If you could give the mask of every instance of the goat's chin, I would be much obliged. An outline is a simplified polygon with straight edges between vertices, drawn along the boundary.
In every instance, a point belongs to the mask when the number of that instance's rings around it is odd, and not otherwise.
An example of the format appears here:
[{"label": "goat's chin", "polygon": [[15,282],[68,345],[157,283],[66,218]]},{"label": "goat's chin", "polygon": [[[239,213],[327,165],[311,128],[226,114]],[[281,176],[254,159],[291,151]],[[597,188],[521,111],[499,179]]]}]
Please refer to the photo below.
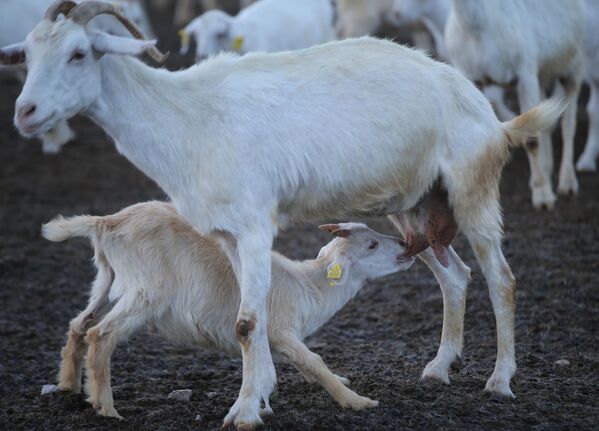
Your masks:
[{"label": "goat's chin", "polygon": [[60,120],[56,116],[54,112],[40,121],[31,123],[23,124],[17,123],[15,124],[20,134],[26,138],[32,138],[39,137],[47,133],[55,128],[58,124]]}]

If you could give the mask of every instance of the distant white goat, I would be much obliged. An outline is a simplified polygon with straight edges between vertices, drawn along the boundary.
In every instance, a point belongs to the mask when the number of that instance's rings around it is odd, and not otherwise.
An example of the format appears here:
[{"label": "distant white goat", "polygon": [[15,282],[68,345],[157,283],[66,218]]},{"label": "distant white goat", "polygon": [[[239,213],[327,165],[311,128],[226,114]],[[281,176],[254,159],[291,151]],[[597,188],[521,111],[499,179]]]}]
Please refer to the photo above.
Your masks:
[{"label": "distant white goat", "polygon": [[[2,0],[0,4],[0,47],[22,41],[41,19],[53,0]],[[41,136],[43,153],[54,154],[59,152],[62,146],[74,138],[75,134],[66,121],[61,121],[52,129]],[[137,0],[116,0],[111,3],[117,4],[122,8],[125,15],[139,26],[148,37],[153,37],[153,32],[142,4]],[[117,21],[114,17],[106,16],[96,17],[90,25],[95,28],[120,36],[127,36],[130,34]],[[16,73],[20,80],[25,81],[26,68],[20,65],[15,67],[10,67],[10,73]]]},{"label": "distant white goat", "polygon": [[393,0],[336,0],[337,12],[338,16],[336,26],[337,36],[342,39],[347,38],[374,34],[384,21],[385,16],[389,13]]},{"label": "distant white goat", "polygon": [[433,39],[437,56],[441,60],[448,61],[448,57],[444,37],[444,31],[451,7],[451,0],[394,0],[386,15],[387,20],[392,24],[398,27],[413,27],[417,28],[420,24],[427,30]]},{"label": "distant white goat", "polygon": [[[201,235],[166,203],[150,202],[131,206],[113,215],[104,217],[81,216],[68,219],[58,218],[44,226],[43,235],[51,241],[61,241],[74,236],[89,237],[93,244],[97,272],[87,308],[71,321],[67,343],[63,350],[59,384],[60,389],[80,392],[82,363],[86,341],[89,346],[87,358],[87,390],[89,400],[100,415],[120,417],[114,407],[110,383],[110,358],[117,344],[148,323],[172,342],[219,350],[232,354],[242,353],[235,332],[235,322],[240,303],[240,292],[229,260],[214,240]],[[272,254],[273,285],[268,298],[268,338],[273,351],[282,354],[311,382],[319,382],[344,408],[361,409],[377,406],[378,402],[358,395],[345,386],[350,382],[331,373],[319,356],[309,350],[301,341],[323,325],[359,291],[366,281],[410,268],[414,258],[403,258],[405,243],[397,238],[380,234],[358,222],[320,226],[337,237],[321,249],[316,260],[292,261],[277,253]]]},{"label": "distant white goat", "polygon": [[[546,89],[555,84],[565,91],[568,107],[562,121],[563,149],[558,188],[559,193],[577,193],[578,185],[574,168],[574,139],[576,124],[577,100],[584,72],[584,5],[582,0],[565,1],[561,0],[529,1],[511,0],[454,0],[445,33],[448,50],[451,62],[473,80],[481,82],[508,85],[516,82],[521,112],[528,110],[543,98]],[[556,198],[552,190],[551,175],[553,164],[551,137],[549,131],[541,133],[538,142],[530,142],[526,147],[531,169],[532,201],[535,207],[553,208]]]},{"label": "distant white goat", "polygon": [[586,79],[590,87],[590,99],[587,105],[587,110],[589,118],[589,127],[588,136],[584,151],[577,162],[576,168],[580,171],[596,171],[596,160],[599,155],[599,6],[596,0],[586,0],[586,45]]},{"label": "distant white goat", "polygon": [[[195,4],[199,4],[203,12],[214,9],[224,9],[223,0],[174,0],[175,6],[173,24],[177,27],[184,25],[190,21],[195,16],[196,10]],[[172,3],[171,0],[153,0],[154,6],[160,9],[165,9],[168,5]],[[240,0],[239,5],[240,9],[246,8],[258,0]]]},{"label": "distant white goat", "polygon": [[270,52],[299,49],[333,40],[335,36],[333,24],[334,10],[330,0],[261,0],[240,12],[235,18],[220,10],[210,10],[192,21],[181,31],[182,46],[181,50],[183,54],[188,52],[190,36],[196,40],[196,62],[222,51],[233,51],[244,53],[257,51]]},{"label": "distant white goat", "polygon": [[[393,42],[368,38],[333,42],[303,50],[278,53],[222,54],[189,69],[175,72],[152,68],[132,56],[146,53],[159,61],[164,59],[152,41],[115,37],[85,27],[99,13],[115,14],[139,38],[139,31],[113,7],[92,0],[78,5],[65,1],[56,3],[23,43],[0,49],[0,61],[11,63],[26,60],[30,73],[16,104],[15,124],[23,136],[37,136],[61,121],[83,111],[115,139],[118,150],[163,188],[177,209],[199,232],[219,238],[240,283],[241,299],[236,328],[245,364],[240,394],[223,423],[248,428],[261,424],[260,403],[269,399],[276,377],[267,339],[267,298],[271,283],[271,247],[280,225],[322,218],[343,219],[367,215],[390,215],[409,240],[408,256],[430,251],[449,272],[455,264],[449,244],[459,228],[469,240],[486,277],[497,322],[498,353],[496,367],[485,389],[511,397],[510,381],[516,369],[514,343],[515,280],[501,250],[502,220],[499,202],[499,178],[511,146],[553,125],[566,107],[561,99],[548,101],[509,122],[499,122],[484,95],[456,69]],[[465,296],[448,292],[445,303],[454,333],[461,332]],[[68,16],[64,21],[55,19],[62,12]]]}]

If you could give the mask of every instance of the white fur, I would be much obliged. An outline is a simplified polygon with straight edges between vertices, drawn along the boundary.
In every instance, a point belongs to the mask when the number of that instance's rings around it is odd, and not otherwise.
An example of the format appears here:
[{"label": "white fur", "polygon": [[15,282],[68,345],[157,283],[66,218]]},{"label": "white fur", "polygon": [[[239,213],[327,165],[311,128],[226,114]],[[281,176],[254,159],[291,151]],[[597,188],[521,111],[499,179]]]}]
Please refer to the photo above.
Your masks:
[{"label": "white fur", "polygon": [[[87,29],[69,20],[52,23],[42,20],[25,41],[30,73],[16,105],[17,112],[32,103],[38,107],[33,115],[14,119],[23,135],[35,136],[60,120],[84,112],[114,137],[118,150],[165,190],[180,214],[201,232],[219,238],[240,282],[241,302],[236,322],[241,329],[253,320],[257,325],[246,335],[238,333],[243,349],[244,371],[241,392],[224,423],[250,427],[260,423],[260,400],[267,402],[276,378],[267,339],[267,297],[271,283],[271,246],[279,227],[288,223],[325,217],[340,219],[365,215],[387,215],[415,210],[436,182],[445,187],[455,219],[473,246],[485,274],[497,313],[500,353],[489,389],[510,396],[509,381],[515,371],[513,290],[514,279],[501,250],[502,229],[498,185],[510,142],[557,120],[562,105],[546,102],[510,123],[499,123],[488,101],[472,83],[452,67],[434,61],[421,53],[388,41],[365,38],[329,43],[302,50],[277,53],[222,54],[179,73],[153,69],[133,57],[105,54],[99,59],[91,55],[93,39]],[[75,64],[68,61],[75,48],[87,54]],[[147,42],[138,41],[141,50]]]},{"label": "white fur", "polygon": [[[261,0],[241,11],[237,16],[233,17],[220,10],[210,10],[193,20],[183,29],[183,33],[196,40],[196,62],[222,51],[235,51],[242,53],[259,51],[264,52],[273,52],[305,48],[335,39],[333,24],[333,8],[330,0]],[[182,52],[186,53],[189,45],[182,43]]]},{"label": "white fur", "polygon": [[[578,187],[573,161],[577,100],[583,75],[584,59],[583,47],[585,31],[583,0],[564,1],[560,0],[530,1],[508,0],[453,0],[453,5],[445,32],[448,50],[452,63],[473,80],[508,85],[516,79],[521,112],[529,109],[543,99],[546,88],[564,79],[569,106],[562,120],[563,154],[559,177],[558,191],[562,193],[577,193]],[[545,206],[552,209],[556,198],[551,187],[551,176],[553,160],[550,135],[548,131],[540,134],[538,149],[527,148],[531,169],[532,200],[535,207]]]},{"label": "white fur", "polygon": [[[42,18],[46,10],[53,0],[1,0],[0,5],[0,46],[8,45],[22,41]],[[59,153],[63,145],[75,138],[75,134],[66,121],[57,124],[55,128],[41,136],[43,153],[54,154]],[[139,26],[147,36],[153,37],[153,32],[143,6],[139,0],[115,0],[110,3],[118,3],[123,9],[124,14]],[[124,28],[114,17],[106,16],[99,16],[93,20],[90,26],[119,36],[129,36]],[[24,81],[25,71],[25,66],[0,66],[0,70],[7,69],[12,73],[16,73],[18,77]]]},{"label": "white fur", "polygon": [[[81,371],[69,372],[76,363],[80,364],[85,348],[82,340],[87,332],[94,358],[88,358],[88,394],[99,414],[120,417],[114,408],[109,379],[95,379],[97,375],[110,375],[109,360],[101,361],[99,357],[109,358],[116,344],[149,323],[171,342],[221,350],[233,354],[241,353],[235,330],[236,315],[240,304],[240,294],[230,262],[214,240],[199,234],[168,203],[150,202],[129,207],[114,215],[105,217],[80,216],[69,219],[58,218],[43,226],[43,236],[53,241],[62,241],[73,236],[90,237],[94,246],[98,273],[87,308],[72,320],[69,334],[80,340],[78,351],[64,354],[60,377],[60,389],[79,391],[80,382],[68,376],[81,376]],[[317,259],[300,262],[290,260],[277,253],[272,254],[273,285],[268,298],[268,337],[272,350],[288,358],[309,381],[317,381],[344,407],[359,409],[376,406],[378,402],[359,396],[344,385],[343,379],[331,373],[319,356],[309,351],[301,341],[319,328],[357,293],[367,280],[387,275],[410,267],[414,259],[397,260],[406,250],[397,238],[380,234],[359,223],[344,223],[336,226],[349,236],[335,238],[321,250]],[[328,278],[328,269],[338,264],[342,271],[341,278]]]}]

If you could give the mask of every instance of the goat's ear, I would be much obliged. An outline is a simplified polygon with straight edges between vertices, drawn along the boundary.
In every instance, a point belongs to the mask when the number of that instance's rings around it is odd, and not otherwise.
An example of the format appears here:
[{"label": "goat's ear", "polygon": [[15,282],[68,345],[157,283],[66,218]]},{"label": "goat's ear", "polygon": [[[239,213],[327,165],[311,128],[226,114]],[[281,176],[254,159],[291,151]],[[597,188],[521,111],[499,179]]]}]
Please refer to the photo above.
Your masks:
[{"label": "goat's ear", "polygon": [[156,40],[142,40],[126,37],[113,36],[103,32],[91,32],[90,38],[93,48],[100,53],[107,53],[124,55],[139,56],[151,48],[155,48]]},{"label": "goat's ear", "polygon": [[319,229],[330,233],[335,236],[346,238],[347,237],[351,234],[351,230],[347,229],[343,229],[339,224],[325,224],[319,226]]},{"label": "goat's ear", "polygon": [[13,44],[0,49],[0,64],[13,65],[23,63],[25,60],[24,43],[23,42],[19,43]]}]

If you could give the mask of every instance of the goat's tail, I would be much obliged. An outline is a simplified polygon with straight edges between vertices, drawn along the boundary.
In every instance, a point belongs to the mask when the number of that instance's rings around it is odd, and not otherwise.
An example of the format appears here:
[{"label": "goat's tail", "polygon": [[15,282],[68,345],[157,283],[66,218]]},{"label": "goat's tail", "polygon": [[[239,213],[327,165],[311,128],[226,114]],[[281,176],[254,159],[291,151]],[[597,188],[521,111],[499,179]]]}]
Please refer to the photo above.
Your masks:
[{"label": "goat's tail", "polygon": [[42,228],[42,236],[51,241],[60,242],[72,237],[83,237],[90,238],[94,237],[97,231],[97,225],[101,217],[83,215],[85,216],[77,216],[70,218],[65,218],[60,216],[43,225]]},{"label": "goat's tail", "polygon": [[502,123],[503,128],[508,137],[508,144],[511,146],[520,146],[526,143],[527,140],[534,137],[538,132],[550,128],[555,124],[567,107],[568,103],[566,98],[562,96],[555,96],[543,102],[526,112],[509,121]]}]

